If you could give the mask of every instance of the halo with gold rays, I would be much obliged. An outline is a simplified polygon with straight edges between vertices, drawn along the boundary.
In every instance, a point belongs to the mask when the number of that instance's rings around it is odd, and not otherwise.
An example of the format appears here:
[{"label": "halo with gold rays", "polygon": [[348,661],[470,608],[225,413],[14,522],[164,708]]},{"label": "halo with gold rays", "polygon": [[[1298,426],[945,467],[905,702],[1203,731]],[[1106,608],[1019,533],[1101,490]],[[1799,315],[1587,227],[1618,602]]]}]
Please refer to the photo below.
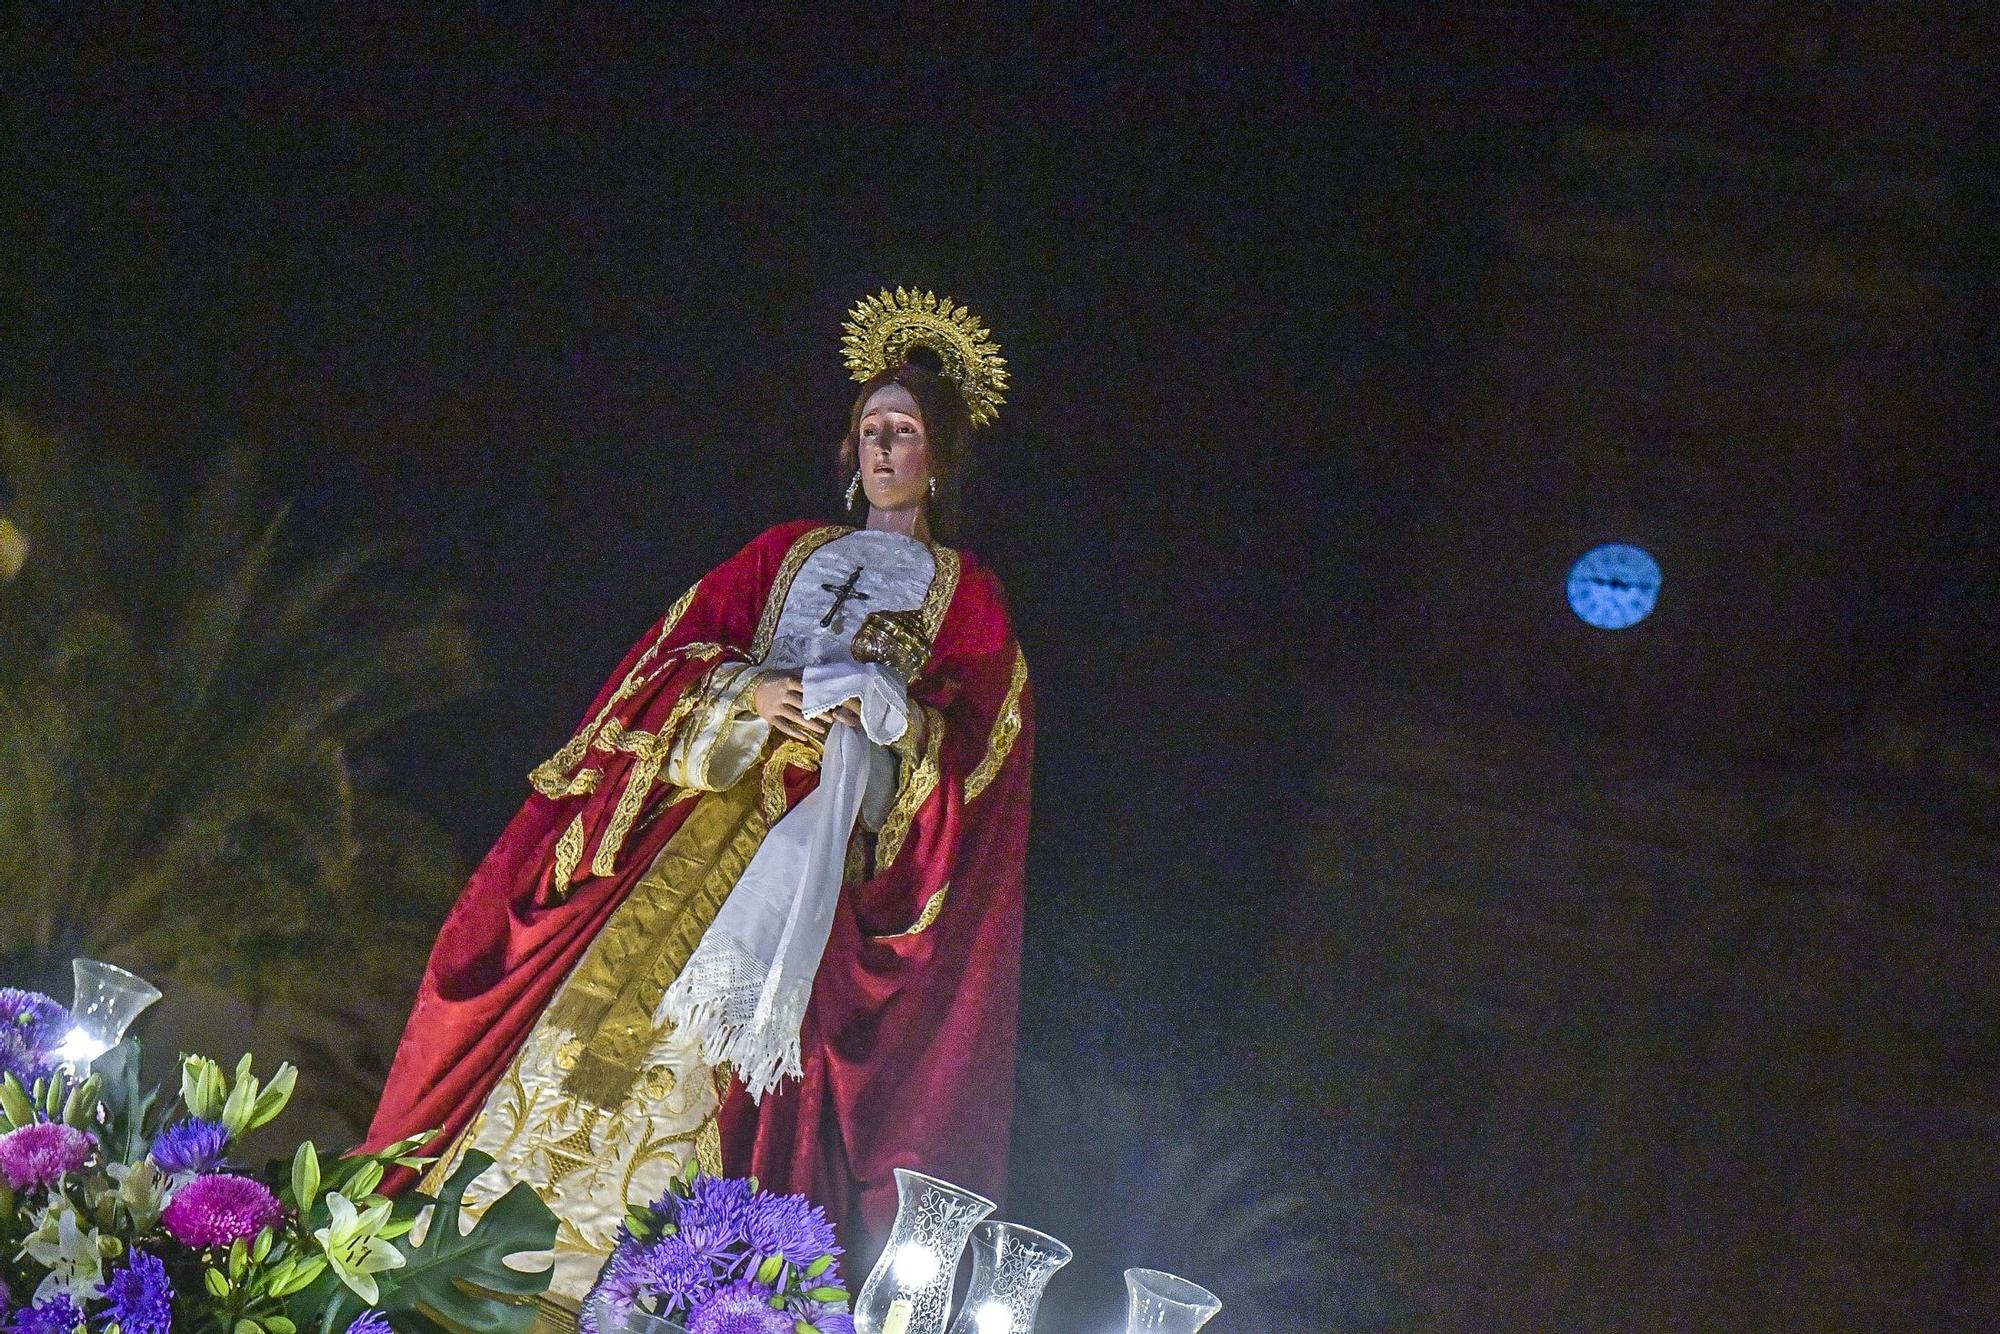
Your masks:
[{"label": "halo with gold rays", "polygon": [[959,385],[976,428],[996,419],[1009,382],[1005,362],[984,323],[970,311],[930,292],[910,291],[899,287],[892,295],[888,290],[859,300],[844,323],[842,346],[846,363],[855,381],[864,382],[888,367],[900,364],[914,344],[926,346],[939,357],[943,374]]}]

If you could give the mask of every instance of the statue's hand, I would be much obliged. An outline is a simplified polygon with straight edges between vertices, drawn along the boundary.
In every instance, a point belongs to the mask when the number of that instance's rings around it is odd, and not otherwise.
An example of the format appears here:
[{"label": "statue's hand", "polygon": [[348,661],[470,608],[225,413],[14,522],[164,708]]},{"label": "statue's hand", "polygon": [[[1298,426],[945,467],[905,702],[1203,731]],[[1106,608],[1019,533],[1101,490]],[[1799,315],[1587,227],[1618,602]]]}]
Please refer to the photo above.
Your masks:
[{"label": "statue's hand", "polygon": [[803,697],[802,674],[798,669],[768,674],[753,693],[752,706],[757,715],[786,736],[801,740],[823,741],[830,724],[828,716],[808,719],[802,713]]}]

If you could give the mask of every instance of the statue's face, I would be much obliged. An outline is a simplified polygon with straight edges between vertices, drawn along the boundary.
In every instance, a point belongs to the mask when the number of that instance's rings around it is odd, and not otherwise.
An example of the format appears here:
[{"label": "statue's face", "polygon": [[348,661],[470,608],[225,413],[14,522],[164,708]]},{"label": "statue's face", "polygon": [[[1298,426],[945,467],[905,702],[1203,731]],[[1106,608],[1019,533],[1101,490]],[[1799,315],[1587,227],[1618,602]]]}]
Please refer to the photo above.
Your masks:
[{"label": "statue's face", "polygon": [[905,387],[891,384],[876,391],[865,404],[859,427],[857,462],[867,500],[874,509],[894,510],[915,508],[927,498],[931,473],[927,438],[915,399]]}]

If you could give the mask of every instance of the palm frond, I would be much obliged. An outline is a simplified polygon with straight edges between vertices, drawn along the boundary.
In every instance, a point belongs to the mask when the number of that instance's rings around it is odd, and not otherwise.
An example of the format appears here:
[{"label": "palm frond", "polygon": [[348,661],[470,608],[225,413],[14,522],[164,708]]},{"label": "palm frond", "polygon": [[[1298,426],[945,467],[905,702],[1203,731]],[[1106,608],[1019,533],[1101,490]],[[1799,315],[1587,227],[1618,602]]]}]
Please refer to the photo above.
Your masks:
[{"label": "palm frond", "polygon": [[[88,454],[8,417],[0,420],[0,464],[14,493],[9,515],[33,543],[27,567],[0,588],[0,906],[0,958],[13,980],[55,980],[78,952],[108,957],[160,978],[201,977],[257,1005],[280,1001],[303,1015],[335,1016],[332,1031],[360,1035],[347,1063],[352,1100],[385,1041],[463,871],[446,838],[425,817],[357,787],[351,748],[401,720],[477,688],[481,678],[462,608],[451,593],[397,579],[384,547],[363,545],[309,558],[286,543],[284,510],[263,497],[249,454],[224,455],[184,506],[172,504],[140,469],[114,456]],[[356,994],[376,999],[380,1023],[352,1024]]]}]

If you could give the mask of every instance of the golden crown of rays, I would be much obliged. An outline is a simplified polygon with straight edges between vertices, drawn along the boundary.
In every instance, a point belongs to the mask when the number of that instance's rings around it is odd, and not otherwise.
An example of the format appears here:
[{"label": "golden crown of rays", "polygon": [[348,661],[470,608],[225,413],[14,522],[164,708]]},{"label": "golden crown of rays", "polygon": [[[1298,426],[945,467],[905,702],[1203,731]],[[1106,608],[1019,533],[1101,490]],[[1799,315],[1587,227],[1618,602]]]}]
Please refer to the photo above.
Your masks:
[{"label": "golden crown of rays", "polygon": [[922,344],[938,356],[944,375],[959,385],[976,428],[995,420],[1009,382],[1005,362],[984,323],[970,311],[932,293],[909,291],[899,287],[893,294],[886,290],[857,302],[843,325],[842,350],[853,378],[862,383],[889,367],[903,363],[911,347]]}]

